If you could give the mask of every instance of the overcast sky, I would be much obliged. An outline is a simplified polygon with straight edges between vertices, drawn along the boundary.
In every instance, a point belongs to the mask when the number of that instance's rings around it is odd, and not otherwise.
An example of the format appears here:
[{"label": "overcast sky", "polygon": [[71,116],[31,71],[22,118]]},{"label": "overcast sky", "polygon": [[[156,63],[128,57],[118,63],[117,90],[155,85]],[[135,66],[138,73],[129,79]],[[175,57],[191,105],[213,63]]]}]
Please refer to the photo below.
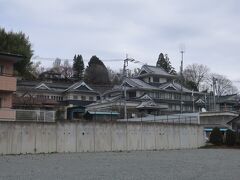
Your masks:
[{"label": "overcast sky", "polygon": [[[167,53],[174,67],[179,71],[180,61],[179,44],[184,43],[186,47],[186,52],[184,58],[184,67],[188,64],[195,63],[204,64],[210,67],[212,72],[220,73],[226,75],[233,80],[240,80],[239,72],[240,66],[240,0],[202,0],[200,1],[190,0],[82,0],[0,0],[0,26],[6,28],[6,30],[22,31],[28,35],[33,45],[34,54],[43,57],[50,57],[71,58],[76,54],[82,54],[85,59],[89,59],[92,55],[96,55],[101,59],[124,59],[127,52],[130,56],[145,63],[155,65],[157,59],[160,52]],[[115,69],[122,67],[122,63],[118,62],[105,63]]]}]

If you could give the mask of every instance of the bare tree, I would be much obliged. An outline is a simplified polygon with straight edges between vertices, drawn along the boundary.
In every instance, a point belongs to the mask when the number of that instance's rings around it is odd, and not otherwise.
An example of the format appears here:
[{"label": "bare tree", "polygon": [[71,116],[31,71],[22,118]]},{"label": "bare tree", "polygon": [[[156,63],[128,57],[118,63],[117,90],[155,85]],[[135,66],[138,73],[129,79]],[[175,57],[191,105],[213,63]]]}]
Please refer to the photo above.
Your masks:
[{"label": "bare tree", "polygon": [[37,78],[41,73],[45,71],[45,69],[42,65],[41,67],[41,62],[39,61],[37,62],[33,62],[30,67],[29,71],[33,76]]},{"label": "bare tree", "polygon": [[238,89],[237,87],[233,85],[232,81],[225,76],[223,75],[213,73],[213,74],[210,75],[207,83],[209,87],[213,87],[215,84],[215,94],[218,96],[220,96],[232,94],[236,94],[238,93]]},{"label": "bare tree", "polygon": [[108,71],[109,78],[111,82],[111,84],[116,85],[116,84],[120,84],[121,80],[121,73],[119,72],[117,72],[113,70],[109,67],[107,67]]},{"label": "bare tree", "polygon": [[73,76],[73,69],[68,60],[65,60],[63,64],[63,65],[60,66],[61,71],[62,69],[62,74],[65,78],[69,78]]},{"label": "bare tree", "polygon": [[192,65],[188,65],[185,69],[183,73],[184,78],[188,81],[190,81],[194,83],[198,90],[200,89],[201,82],[202,83],[208,79],[208,78],[210,70],[209,69],[207,66],[200,64],[190,64]]},{"label": "bare tree", "polygon": [[57,73],[61,73],[61,59],[60,58],[56,58],[54,62],[53,63],[52,70]]}]

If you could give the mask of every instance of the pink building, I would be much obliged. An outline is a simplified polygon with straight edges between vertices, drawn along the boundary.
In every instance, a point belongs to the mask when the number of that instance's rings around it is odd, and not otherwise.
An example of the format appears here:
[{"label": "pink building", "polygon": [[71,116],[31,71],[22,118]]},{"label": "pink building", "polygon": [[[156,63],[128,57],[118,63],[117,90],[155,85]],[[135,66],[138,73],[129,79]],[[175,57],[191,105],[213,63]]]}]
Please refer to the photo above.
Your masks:
[{"label": "pink building", "polygon": [[21,60],[22,56],[6,53],[4,53],[0,52],[0,120],[15,120],[15,111],[11,109],[12,107],[12,95],[16,90],[16,77],[13,76],[13,66],[17,61]]}]

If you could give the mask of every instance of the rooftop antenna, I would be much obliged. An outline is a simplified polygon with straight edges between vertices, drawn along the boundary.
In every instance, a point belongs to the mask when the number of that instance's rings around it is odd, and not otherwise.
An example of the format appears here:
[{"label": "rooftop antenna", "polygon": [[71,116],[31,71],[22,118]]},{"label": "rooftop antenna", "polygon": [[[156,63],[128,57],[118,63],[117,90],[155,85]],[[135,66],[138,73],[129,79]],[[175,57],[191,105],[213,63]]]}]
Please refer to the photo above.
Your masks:
[{"label": "rooftop antenna", "polygon": [[183,75],[183,62],[185,50],[186,48],[185,49],[185,44],[181,43],[179,46],[179,50],[181,54],[181,62],[180,71],[182,77]]}]

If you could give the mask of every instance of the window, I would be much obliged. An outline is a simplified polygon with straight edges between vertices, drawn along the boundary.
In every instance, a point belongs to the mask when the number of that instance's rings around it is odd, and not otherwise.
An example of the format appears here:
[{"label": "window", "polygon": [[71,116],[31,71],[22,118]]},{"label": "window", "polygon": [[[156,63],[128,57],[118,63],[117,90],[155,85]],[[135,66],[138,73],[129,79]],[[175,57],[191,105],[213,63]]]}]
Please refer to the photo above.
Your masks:
[{"label": "window", "polygon": [[159,92],[155,92],[155,98],[159,99],[159,97],[160,93]]},{"label": "window", "polygon": [[180,105],[176,105],[176,110],[179,111],[180,111]]},{"label": "window", "polygon": [[161,99],[165,99],[165,93],[160,93],[160,97]]},{"label": "window", "polygon": [[94,101],[94,99],[91,95],[89,98],[89,101]]},{"label": "window", "polygon": [[180,94],[174,94],[174,99],[176,100],[180,100],[181,98]]},{"label": "window", "polygon": [[73,95],[73,99],[76,100],[78,99],[78,96],[77,95]]},{"label": "window", "polygon": [[159,80],[159,77],[153,77],[153,82],[157,82],[158,84]]},{"label": "window", "polygon": [[186,100],[189,101],[191,100],[191,96],[190,95],[186,95]]},{"label": "window", "polygon": [[165,99],[169,99],[170,97],[170,93],[166,93],[165,95]]},{"label": "window", "polygon": [[0,74],[3,74],[4,72],[4,66],[2,65],[0,65]]},{"label": "window", "polygon": [[86,96],[81,96],[81,99],[85,101],[86,100]]},{"label": "window", "polygon": [[135,97],[136,97],[136,91],[131,91],[133,92],[129,92],[129,96],[130,98]]}]

